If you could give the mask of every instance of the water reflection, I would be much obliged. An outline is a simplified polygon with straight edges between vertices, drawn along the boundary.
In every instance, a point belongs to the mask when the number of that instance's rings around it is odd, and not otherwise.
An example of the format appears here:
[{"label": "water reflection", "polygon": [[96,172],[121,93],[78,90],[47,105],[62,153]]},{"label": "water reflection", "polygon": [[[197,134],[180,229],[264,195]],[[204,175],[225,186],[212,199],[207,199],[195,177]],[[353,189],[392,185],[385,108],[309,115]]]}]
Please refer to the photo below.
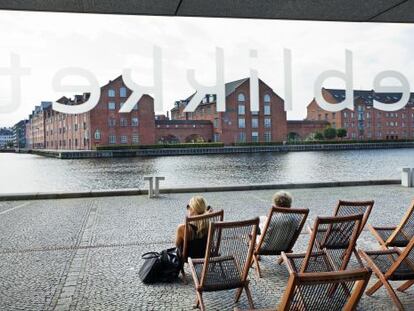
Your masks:
[{"label": "water reflection", "polygon": [[398,168],[405,166],[414,167],[414,149],[396,149],[394,150],[366,150],[352,151],[318,152],[269,153],[251,154],[159,157],[143,158],[95,159],[71,160],[61,160],[25,154],[0,154],[0,192],[26,192],[65,191],[128,188],[144,187],[143,176],[155,174],[165,176],[167,180],[162,184],[167,187],[203,186],[267,183],[308,182],[350,180],[357,180],[399,178]]}]

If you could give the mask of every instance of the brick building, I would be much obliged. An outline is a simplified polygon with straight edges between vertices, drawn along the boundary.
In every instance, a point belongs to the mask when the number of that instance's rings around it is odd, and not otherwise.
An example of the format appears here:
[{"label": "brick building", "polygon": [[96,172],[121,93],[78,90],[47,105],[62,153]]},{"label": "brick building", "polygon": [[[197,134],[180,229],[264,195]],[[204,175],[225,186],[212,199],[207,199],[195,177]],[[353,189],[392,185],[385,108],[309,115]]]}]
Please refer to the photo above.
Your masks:
[{"label": "brick building", "polygon": [[213,140],[217,142],[222,142],[227,145],[236,142],[261,142],[282,141],[286,139],[287,131],[286,113],[284,109],[284,101],[267,85],[263,81],[259,80],[259,112],[252,112],[250,109],[250,83],[249,78],[246,78],[225,84],[226,107],[226,112],[216,112],[216,95],[212,94],[205,96],[196,110],[190,114],[183,111],[194,94],[185,100],[177,101],[174,108],[170,111],[172,120],[207,120],[213,122]]},{"label": "brick building", "polygon": [[[53,110],[51,102],[44,102],[32,112],[26,125],[26,143],[28,148],[41,149],[72,150],[88,150],[105,145],[144,145],[160,143],[209,142],[214,141],[229,144],[236,142],[266,142],[286,140],[287,134],[286,112],[284,110],[284,101],[268,86],[263,82],[259,80],[259,112],[250,112],[250,98],[249,79],[242,79],[225,84],[226,96],[226,112],[216,112],[216,95],[206,95],[194,113],[183,112],[191,97],[181,101],[177,101],[171,112],[172,121],[168,115],[155,115],[153,99],[150,95],[144,95],[130,113],[119,113],[121,106],[126,102],[132,91],[126,87],[121,76],[101,87],[100,101],[92,110],[81,114],[63,114]],[[72,98],[62,97],[56,102],[66,105],[79,105],[85,103],[89,98],[89,94],[85,93]]]},{"label": "brick building", "polygon": [[26,146],[26,128],[28,121],[29,120],[21,120],[13,126],[14,146],[16,148],[25,148]]},{"label": "brick building", "polygon": [[[373,106],[374,99],[383,103],[393,103],[398,101],[402,97],[401,93],[377,93],[372,90],[354,90],[354,110],[345,109],[336,113],[326,111],[319,107],[314,98],[307,108],[307,120],[324,120],[329,122],[334,127],[347,129],[347,139],[371,139],[384,140],[407,139],[414,139],[414,93],[411,93],[409,101],[405,107],[397,111],[389,112],[376,109]],[[345,90],[341,89],[323,89],[322,93],[326,101],[333,104],[338,103],[345,99]]]},{"label": "brick building", "polygon": [[318,132],[322,132],[326,127],[330,126],[330,122],[323,120],[287,120],[288,136],[289,139],[299,140],[303,140],[307,138],[310,134]]}]

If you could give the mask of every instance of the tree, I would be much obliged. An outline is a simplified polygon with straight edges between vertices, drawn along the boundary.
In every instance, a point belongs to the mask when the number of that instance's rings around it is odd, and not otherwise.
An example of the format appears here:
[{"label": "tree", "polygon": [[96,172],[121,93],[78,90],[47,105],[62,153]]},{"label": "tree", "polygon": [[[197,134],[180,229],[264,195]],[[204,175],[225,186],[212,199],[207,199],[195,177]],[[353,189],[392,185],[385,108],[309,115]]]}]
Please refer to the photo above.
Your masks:
[{"label": "tree", "polygon": [[343,138],[347,136],[347,130],[343,128],[339,128],[338,130],[337,128],[337,137],[342,139]]},{"label": "tree", "polygon": [[337,134],[337,133],[336,129],[331,127],[326,127],[323,133],[323,134],[325,138],[331,140],[329,139],[333,139],[336,138]]},{"label": "tree", "polygon": [[323,140],[324,137],[322,133],[320,132],[316,132],[314,135],[314,139],[317,140]]}]

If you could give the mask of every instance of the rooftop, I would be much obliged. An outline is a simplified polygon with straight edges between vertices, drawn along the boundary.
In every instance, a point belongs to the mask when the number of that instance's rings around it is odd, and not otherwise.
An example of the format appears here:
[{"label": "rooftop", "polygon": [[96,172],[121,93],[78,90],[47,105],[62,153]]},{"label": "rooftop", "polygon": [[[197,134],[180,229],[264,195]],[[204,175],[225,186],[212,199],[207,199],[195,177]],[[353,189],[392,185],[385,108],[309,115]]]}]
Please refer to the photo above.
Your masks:
[{"label": "rooftop", "polygon": [[[165,194],[157,199],[149,199],[145,196],[0,202],[0,310],[20,309],[31,310],[59,309],[82,310],[86,309],[175,310],[191,310],[194,302],[195,292],[190,273],[186,270],[189,284],[185,286],[182,282],[145,286],[139,280],[138,271],[142,263],[141,256],[144,252],[161,250],[172,246],[176,227],[179,223],[183,222],[186,211],[185,207],[192,194]],[[294,206],[310,208],[309,222],[313,221],[316,215],[332,215],[337,199],[375,199],[375,205],[368,223],[379,225],[393,225],[399,222],[413,197],[413,189],[397,186],[375,186],[305,189],[290,189],[294,199]],[[219,192],[202,193],[214,209],[225,209],[225,220],[246,219],[267,214],[274,190]],[[252,295],[257,308],[275,307],[286,287],[288,274],[284,266],[275,265],[275,257],[264,257],[262,261],[263,279],[257,279],[252,270],[250,275]],[[234,291],[223,291],[204,294],[207,310],[233,310]],[[394,307],[385,290],[381,289],[371,297],[363,295],[359,310],[389,310]],[[364,231],[357,246],[364,249],[379,249],[378,245],[368,231]],[[414,309],[414,293],[412,289],[404,294],[397,292],[407,310]],[[296,252],[304,251],[309,238],[309,234],[302,234],[294,248]],[[238,306],[246,308],[247,302],[244,293]],[[372,277],[370,283],[376,282],[376,278]]]}]

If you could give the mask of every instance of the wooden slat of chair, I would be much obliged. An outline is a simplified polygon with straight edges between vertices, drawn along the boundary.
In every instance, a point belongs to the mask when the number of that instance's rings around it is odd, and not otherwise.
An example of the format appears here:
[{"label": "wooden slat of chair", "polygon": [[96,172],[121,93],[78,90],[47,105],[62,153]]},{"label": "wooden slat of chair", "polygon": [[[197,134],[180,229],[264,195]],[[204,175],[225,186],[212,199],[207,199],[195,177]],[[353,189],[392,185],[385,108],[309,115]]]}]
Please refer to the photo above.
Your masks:
[{"label": "wooden slat of chair", "polygon": [[208,221],[223,221],[224,217],[224,211],[222,210],[212,212],[201,215],[193,216],[187,216],[185,219],[185,226],[184,237],[182,257],[184,263],[181,272],[184,284],[188,284],[186,277],[184,269],[184,265],[188,260],[189,247],[190,239],[190,227],[189,229],[190,224],[199,221],[207,220]]},{"label": "wooden slat of chair", "polygon": [[[203,300],[203,291],[209,291],[222,290],[234,288],[237,289],[235,300],[237,303],[244,288],[245,289],[250,308],[254,308],[253,300],[251,294],[247,278],[253,254],[255,241],[257,235],[257,231],[259,223],[259,217],[255,219],[235,222],[210,222],[209,229],[206,255],[204,259],[195,259],[189,258],[189,264],[192,274],[194,280],[197,298],[196,299],[196,304],[201,310],[205,310],[205,306]],[[229,255],[222,254],[219,248],[223,243],[223,232],[228,230],[242,228],[250,231],[246,239],[247,244],[241,243],[242,245],[246,245],[248,249],[243,267],[238,266],[240,262],[235,253],[233,258]],[[209,273],[213,273],[209,269],[209,263],[218,264],[224,259],[232,259],[239,274],[239,279],[236,285],[223,284],[219,282],[215,284],[206,284]],[[200,278],[197,274],[195,266],[202,264],[202,270]],[[228,239],[229,243],[237,243],[238,238]]]},{"label": "wooden slat of chair", "polygon": [[[342,271],[312,273],[302,273],[290,272],[286,289],[276,309],[280,311],[295,310],[306,310],[305,304],[307,303],[306,299],[303,295],[301,289],[302,286],[315,286],[326,284],[331,284],[326,288],[338,288],[341,284],[346,287],[345,283],[349,282],[353,282],[353,289],[350,289],[350,295],[347,295],[343,302],[343,305],[335,305],[342,310],[351,311],[355,310],[369,281],[372,272],[366,268],[359,268],[361,269]],[[312,298],[314,303],[318,303],[319,300],[322,305],[325,298],[330,296],[330,290],[318,291]],[[300,295],[299,299],[301,306],[294,305],[292,306],[296,295]],[[259,309],[262,310],[275,310],[275,308],[270,309]],[[338,310],[333,307],[332,311]],[[236,308],[235,310],[241,310]]]},{"label": "wooden slat of chair", "polygon": [[[253,262],[256,266],[256,274],[260,279],[261,275],[261,271],[259,263],[259,256],[263,256],[267,255],[267,254],[261,254],[261,250],[267,234],[271,234],[268,231],[273,218],[277,214],[294,214],[299,215],[302,217],[296,230],[291,239],[289,244],[286,245],[285,252],[292,252],[293,247],[297,240],[301,232],[306,221],[307,217],[309,213],[309,209],[287,208],[282,208],[273,206],[269,211],[267,219],[260,237],[255,249],[253,256]],[[268,252],[269,254],[268,255],[280,255],[281,253],[280,251],[274,252]],[[280,265],[281,260],[277,261]]]},{"label": "wooden slat of chair", "polygon": [[[403,305],[389,282],[392,281],[393,275],[404,262],[411,270],[409,277],[407,276],[406,282],[397,289],[400,291],[404,291],[414,284],[414,280],[412,279],[414,272],[414,264],[408,257],[414,250],[414,236],[410,241],[406,248],[402,251],[398,248],[375,251],[367,251],[359,250],[360,255],[364,258],[369,266],[379,279],[375,284],[368,289],[366,293],[370,296],[374,294],[377,290],[383,286],[385,287],[389,295],[399,310],[404,310]],[[393,254],[398,256],[396,260],[392,259],[393,263],[388,270],[384,273],[371,257],[372,256],[385,255],[389,255],[388,258],[392,257]],[[403,280],[400,275],[397,280]]]},{"label": "wooden slat of chair", "polygon": [[[412,217],[414,217],[414,199],[409,208],[406,212],[398,226],[394,227],[375,227],[369,224],[368,223],[368,227],[371,232],[377,240],[384,250],[385,249],[391,246],[397,246],[394,244],[398,234],[404,235],[407,240],[407,245],[411,237],[407,236],[404,231],[404,227],[408,224]],[[393,230],[393,232],[385,241],[378,232],[380,229],[387,230]]]}]

